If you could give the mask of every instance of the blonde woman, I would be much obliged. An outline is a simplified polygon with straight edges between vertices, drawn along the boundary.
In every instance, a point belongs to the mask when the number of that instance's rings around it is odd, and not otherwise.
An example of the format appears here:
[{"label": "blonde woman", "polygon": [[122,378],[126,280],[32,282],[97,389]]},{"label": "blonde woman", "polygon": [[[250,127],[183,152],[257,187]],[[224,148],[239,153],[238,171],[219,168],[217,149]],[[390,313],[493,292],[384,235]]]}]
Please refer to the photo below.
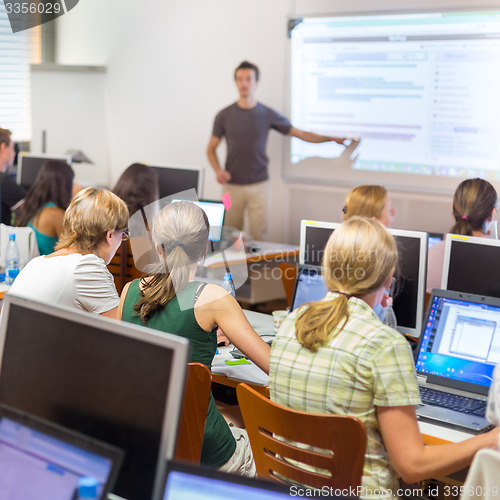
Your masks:
[{"label": "blonde woman", "polygon": [[387,191],[384,187],[376,185],[362,185],[353,189],[347,194],[343,210],[344,214],[344,221],[353,216],[368,217],[379,221],[386,227],[392,227],[394,218],[396,212],[388,195]]},{"label": "blonde woman", "polygon": [[410,346],[402,335],[379,321],[372,309],[389,283],[397,261],[397,250],[395,240],[379,222],[366,218],[352,217],[341,225],[331,236],[326,246],[323,263],[323,271],[329,292],[322,301],[307,304],[286,318],[278,332],[271,351],[270,382],[271,400],[298,410],[316,413],[330,413],[355,416],[364,422],[368,437],[362,483],[362,498],[370,498],[369,491],[386,491],[375,498],[397,499],[398,476],[411,483],[424,479],[448,474],[469,465],[476,451],[483,447],[496,448],[498,429],[457,444],[442,446],[424,446],[413,407],[421,403]]},{"label": "blonde woman", "polygon": [[[221,328],[231,342],[265,372],[269,372],[269,347],[256,333],[248,322],[236,300],[220,286],[193,281],[199,260],[204,258],[208,245],[209,223],[204,211],[190,201],[171,203],[163,208],[154,223],[152,234],[161,262],[153,273],[132,283],[124,289],[121,299],[122,310],[121,315],[122,320],[189,338],[191,345],[191,362],[201,362],[210,368],[217,346],[217,327]],[[255,467],[246,432],[234,427],[230,429],[215,405],[215,401],[211,395],[207,416],[201,462],[225,471],[255,476]]]},{"label": "blonde woman", "polygon": [[10,292],[30,299],[73,307],[96,314],[116,318],[119,299],[112,276],[106,267],[123,240],[128,238],[128,210],[124,202],[108,190],[93,188],[85,188],[73,199],[66,211],[63,222],[63,231],[55,251],[47,256],[40,256],[29,262],[16,279]]},{"label": "blonde woman", "polygon": [[[478,237],[489,237],[489,227],[497,211],[498,199],[496,189],[487,181],[480,178],[466,179],[458,185],[454,195],[452,209],[454,223],[449,232],[453,234]],[[433,288],[441,288],[441,283],[444,259],[445,242],[443,241],[431,247],[428,252],[427,275],[427,283],[426,290],[429,294]]]}]

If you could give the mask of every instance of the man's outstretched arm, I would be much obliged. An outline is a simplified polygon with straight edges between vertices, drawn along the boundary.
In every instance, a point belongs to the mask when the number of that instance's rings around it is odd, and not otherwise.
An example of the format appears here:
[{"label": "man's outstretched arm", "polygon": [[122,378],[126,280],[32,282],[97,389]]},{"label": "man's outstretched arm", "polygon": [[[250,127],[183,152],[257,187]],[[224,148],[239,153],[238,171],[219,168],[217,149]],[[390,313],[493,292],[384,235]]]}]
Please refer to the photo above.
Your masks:
[{"label": "man's outstretched arm", "polygon": [[212,135],[209,141],[206,152],[208,160],[214,171],[216,175],[217,180],[220,184],[224,184],[230,180],[231,176],[229,172],[221,168],[216,152],[216,150],[220,143],[221,139],[217,137]]},{"label": "man's outstretched arm", "polygon": [[296,137],[306,142],[313,143],[335,142],[339,144],[343,145],[346,138],[342,137],[338,137],[328,136],[317,134],[313,132],[310,132],[299,129],[292,126],[288,133],[289,136]]}]

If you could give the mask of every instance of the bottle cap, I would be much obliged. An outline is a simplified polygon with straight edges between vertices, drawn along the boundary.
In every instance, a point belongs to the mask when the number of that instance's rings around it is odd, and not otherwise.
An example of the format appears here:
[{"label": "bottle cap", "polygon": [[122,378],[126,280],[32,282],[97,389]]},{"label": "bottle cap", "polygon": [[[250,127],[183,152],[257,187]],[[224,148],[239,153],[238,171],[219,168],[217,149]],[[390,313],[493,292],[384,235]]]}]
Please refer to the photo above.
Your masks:
[{"label": "bottle cap", "polygon": [[9,241],[11,240],[15,240],[15,233],[9,233]]},{"label": "bottle cap", "polygon": [[14,280],[18,275],[19,273],[19,269],[9,269],[7,272],[8,277]]},{"label": "bottle cap", "polygon": [[0,273],[0,282],[6,281],[5,280],[6,274],[4,273]]},{"label": "bottle cap", "polygon": [[90,477],[81,477],[78,482],[78,494],[80,499],[98,499],[98,483],[97,479]]}]

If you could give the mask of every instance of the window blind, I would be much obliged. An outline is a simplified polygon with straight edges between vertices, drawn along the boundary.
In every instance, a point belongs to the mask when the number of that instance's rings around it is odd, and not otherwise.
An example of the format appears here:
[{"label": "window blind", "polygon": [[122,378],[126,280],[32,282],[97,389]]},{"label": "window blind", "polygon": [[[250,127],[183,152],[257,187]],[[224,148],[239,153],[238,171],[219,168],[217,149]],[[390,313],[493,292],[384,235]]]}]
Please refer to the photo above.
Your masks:
[{"label": "window blind", "polygon": [[32,129],[31,120],[30,82],[30,69],[31,43],[32,37],[29,30],[13,34],[9,21],[4,2],[0,0],[0,127],[12,130],[14,141],[27,141],[31,140]]}]

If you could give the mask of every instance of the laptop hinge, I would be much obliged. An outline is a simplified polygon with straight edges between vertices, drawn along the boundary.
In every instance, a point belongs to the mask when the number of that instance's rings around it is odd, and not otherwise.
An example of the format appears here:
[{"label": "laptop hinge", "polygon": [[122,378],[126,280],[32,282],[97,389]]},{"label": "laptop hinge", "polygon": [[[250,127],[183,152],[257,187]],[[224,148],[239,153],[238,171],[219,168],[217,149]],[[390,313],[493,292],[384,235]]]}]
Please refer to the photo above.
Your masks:
[{"label": "laptop hinge", "polygon": [[422,375],[418,375],[417,373],[417,382],[420,386],[421,384],[425,385],[427,381],[427,377]]}]

